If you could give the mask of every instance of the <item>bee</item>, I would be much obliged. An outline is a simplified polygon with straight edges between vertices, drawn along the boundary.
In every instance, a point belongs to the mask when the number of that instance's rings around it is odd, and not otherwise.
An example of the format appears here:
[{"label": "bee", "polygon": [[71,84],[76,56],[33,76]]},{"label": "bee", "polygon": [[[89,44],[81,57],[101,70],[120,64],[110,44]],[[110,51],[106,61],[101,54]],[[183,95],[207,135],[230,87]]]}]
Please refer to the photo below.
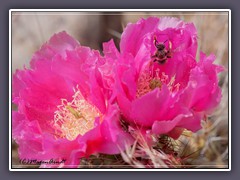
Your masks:
[{"label": "bee", "polygon": [[154,54],[154,55],[151,56],[151,57],[154,63],[155,62],[159,62],[157,63],[162,64],[166,63],[167,59],[171,58],[172,56],[172,44],[169,40],[169,48],[167,51],[165,44],[168,41],[166,40],[165,42],[161,43],[158,42],[155,36],[154,38],[154,44],[157,49]]}]

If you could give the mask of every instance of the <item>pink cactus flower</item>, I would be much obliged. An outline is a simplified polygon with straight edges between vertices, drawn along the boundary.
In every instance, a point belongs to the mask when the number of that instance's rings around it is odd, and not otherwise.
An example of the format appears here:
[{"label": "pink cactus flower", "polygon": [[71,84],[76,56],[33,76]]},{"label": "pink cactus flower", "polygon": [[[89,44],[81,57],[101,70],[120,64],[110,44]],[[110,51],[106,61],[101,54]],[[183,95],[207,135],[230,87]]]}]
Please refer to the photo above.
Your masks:
[{"label": "pink cactus flower", "polygon": [[140,129],[143,133],[166,134],[174,138],[178,138],[184,128],[194,132],[201,128],[200,121],[217,107],[221,99],[221,90],[218,84],[218,79],[217,74],[224,69],[220,66],[212,64],[216,56],[212,55],[207,57],[205,54],[201,53],[199,62],[196,60],[197,42],[197,33],[196,29],[192,23],[186,23],[178,19],[166,17],[162,18],[151,17],[147,19],[142,19],[134,24],[128,24],[121,37],[120,52],[116,53],[117,49],[112,47],[114,54],[113,59],[118,58],[119,60],[115,67],[116,76],[115,79],[113,96],[119,105],[122,115],[127,122]]},{"label": "pink cactus flower", "polygon": [[122,130],[119,121],[119,110],[117,104],[111,104],[107,101],[111,96],[111,92],[109,89],[109,82],[111,82],[111,62],[104,59],[99,52],[80,45],[77,41],[64,32],[56,34],[35,53],[31,61],[31,69],[17,70],[13,77],[13,103],[18,104],[18,110],[12,112],[12,130],[13,138],[19,146],[18,150],[20,159],[27,159],[48,160],[52,159],[59,160],[65,159],[65,164],[44,164],[40,167],[78,167],[81,157],[87,157],[92,154],[98,153],[115,154],[120,152],[120,149],[124,149],[126,145],[132,143],[131,136]]}]

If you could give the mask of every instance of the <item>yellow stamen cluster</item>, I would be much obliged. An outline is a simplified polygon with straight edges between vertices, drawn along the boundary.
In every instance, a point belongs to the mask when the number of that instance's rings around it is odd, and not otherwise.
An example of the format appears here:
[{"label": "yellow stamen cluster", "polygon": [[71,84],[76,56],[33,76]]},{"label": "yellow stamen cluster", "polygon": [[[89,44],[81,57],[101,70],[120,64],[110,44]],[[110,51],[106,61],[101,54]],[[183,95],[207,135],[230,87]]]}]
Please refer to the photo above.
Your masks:
[{"label": "yellow stamen cluster", "polygon": [[137,84],[137,90],[136,97],[138,98],[155,89],[155,88],[159,88],[161,89],[163,84],[166,84],[171,92],[178,91],[180,86],[180,84],[179,83],[175,84],[175,76],[171,77],[171,79],[168,78],[170,77],[163,72],[160,75],[159,69],[155,70],[156,71],[151,70],[151,71],[147,68],[142,72],[140,74]]},{"label": "yellow stamen cluster", "polygon": [[101,114],[97,108],[84,99],[84,98],[79,90],[75,91],[75,92],[73,96],[73,100],[69,103],[66,99],[62,99],[57,111],[55,111],[54,117],[54,121],[53,126],[56,130],[57,137],[67,138],[69,140],[74,140],[79,134],[82,135],[89,131],[90,130],[94,127],[94,124],[95,118],[101,116]]}]

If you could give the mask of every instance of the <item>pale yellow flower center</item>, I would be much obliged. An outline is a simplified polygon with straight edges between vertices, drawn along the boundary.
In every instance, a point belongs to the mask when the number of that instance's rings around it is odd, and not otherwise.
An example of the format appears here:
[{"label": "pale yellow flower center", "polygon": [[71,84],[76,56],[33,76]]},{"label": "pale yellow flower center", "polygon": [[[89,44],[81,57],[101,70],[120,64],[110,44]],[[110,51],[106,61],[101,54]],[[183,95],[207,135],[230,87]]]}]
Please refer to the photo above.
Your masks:
[{"label": "pale yellow flower center", "polygon": [[138,98],[142,96],[155,89],[155,88],[159,88],[161,89],[163,84],[166,84],[168,88],[171,92],[175,92],[179,90],[180,85],[179,83],[175,83],[175,76],[168,78],[170,77],[163,72],[161,74],[158,69],[154,71],[150,71],[149,68],[146,68],[145,70],[141,72],[137,82],[137,90],[136,97]]},{"label": "pale yellow flower center", "polygon": [[65,138],[69,140],[74,140],[78,135],[82,135],[94,128],[94,122],[96,117],[101,117],[101,114],[99,110],[94,106],[84,99],[84,98],[79,90],[78,90],[74,92],[73,99],[70,103],[66,99],[62,99],[57,111],[55,111],[54,116],[54,121],[53,126],[56,131],[56,135],[59,137]]}]

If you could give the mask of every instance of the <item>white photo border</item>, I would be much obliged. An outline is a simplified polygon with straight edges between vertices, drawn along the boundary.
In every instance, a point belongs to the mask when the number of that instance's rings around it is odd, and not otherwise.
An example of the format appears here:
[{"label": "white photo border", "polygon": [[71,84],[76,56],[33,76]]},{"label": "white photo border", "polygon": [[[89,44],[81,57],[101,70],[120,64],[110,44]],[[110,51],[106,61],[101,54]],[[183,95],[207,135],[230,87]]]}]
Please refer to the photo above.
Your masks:
[{"label": "white photo border", "polygon": [[[9,171],[231,171],[231,10],[229,9],[10,9],[9,12]],[[229,140],[228,138],[229,149],[228,168],[220,169],[216,168],[202,169],[136,169],[110,169],[106,168],[102,169],[83,169],[79,168],[73,169],[65,169],[67,168],[59,169],[54,168],[48,169],[43,168],[41,169],[17,168],[12,168],[12,111],[12,12],[228,12],[228,23],[229,21],[228,28],[228,45],[229,51],[228,56],[229,62],[228,60],[229,68],[228,75],[229,75],[228,104],[228,134]]]}]

